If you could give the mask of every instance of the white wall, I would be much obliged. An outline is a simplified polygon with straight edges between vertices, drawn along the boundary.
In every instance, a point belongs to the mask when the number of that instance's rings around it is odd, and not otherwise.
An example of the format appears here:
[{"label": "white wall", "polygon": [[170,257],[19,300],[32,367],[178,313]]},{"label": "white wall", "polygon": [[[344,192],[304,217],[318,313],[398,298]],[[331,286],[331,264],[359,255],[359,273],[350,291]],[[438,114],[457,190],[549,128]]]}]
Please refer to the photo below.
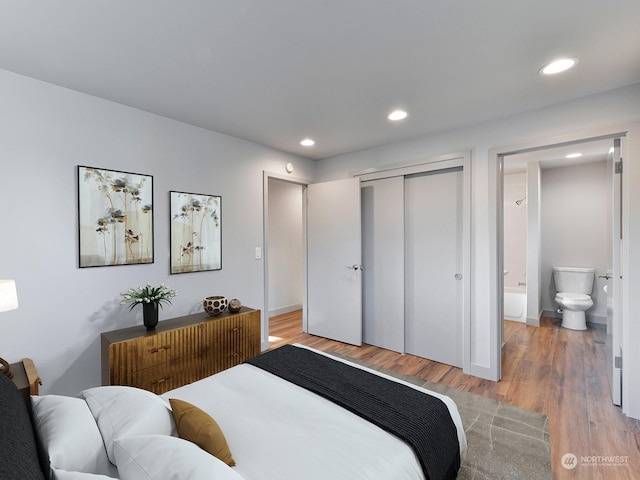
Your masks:
[{"label": "white wall", "polygon": [[[554,312],[557,308],[555,301],[555,285],[552,279],[552,266],[585,267],[596,268],[596,276],[605,274],[609,264],[608,238],[611,234],[608,219],[610,189],[606,161],[582,165],[542,170],[541,183],[542,223],[541,227],[542,243],[542,300],[544,312]],[[602,289],[606,280],[596,278],[592,295],[594,305],[586,313],[589,321],[606,323],[606,295]]]},{"label": "white wall", "polygon": [[292,311],[302,307],[303,299],[303,209],[303,194],[301,185],[275,179],[270,179],[268,193],[268,252],[269,314],[273,315]]},{"label": "white wall", "polygon": [[526,259],[527,265],[526,269],[527,313],[527,324],[535,326],[539,326],[542,312],[542,301],[541,297],[542,279],[540,274],[541,268],[541,237],[540,226],[541,222],[540,213],[541,211],[540,190],[541,167],[538,161],[529,161],[527,164],[526,176],[527,182],[527,250]]},{"label": "white wall", "polygon": [[[300,175],[312,179],[315,163],[255,144],[226,136],[0,70],[0,217],[3,223],[0,238],[0,277],[16,279],[20,309],[0,314],[0,356],[13,363],[24,357],[33,358],[44,382],[42,392],[72,394],[100,383],[100,332],[142,323],[142,312],[120,305],[120,292],[147,282],[167,284],[179,290],[172,306],[166,307],[160,313],[162,319],[199,311],[203,297],[217,293],[238,298],[248,306],[263,309],[263,262],[254,259],[255,247],[263,245],[262,170],[284,172],[286,162],[293,162]],[[155,264],[78,269],[77,185],[76,168],[77,164],[154,175]],[[222,271],[169,275],[169,190],[222,195]]]},{"label": "white wall", "polygon": [[527,199],[523,200],[519,206],[515,203],[527,195],[527,180],[526,173],[517,173],[504,176],[504,269],[508,272],[504,278],[504,284],[506,288],[518,287],[518,283],[526,283],[527,245]]},{"label": "white wall", "polygon": [[[640,126],[634,123],[640,119],[640,84],[634,85],[495,121],[421,137],[408,141],[385,145],[367,150],[324,160],[318,164],[317,176],[319,180],[346,178],[354,171],[361,171],[369,167],[420,161],[446,152],[472,150],[472,177],[471,181],[472,209],[472,315],[470,332],[472,373],[490,376],[499,363],[499,347],[496,343],[496,323],[497,276],[496,239],[497,170],[494,152],[508,153],[510,146],[527,145],[545,145],[576,137],[579,132],[593,131],[604,132],[629,131],[629,156],[640,158]],[[625,178],[630,184],[625,201],[627,205],[628,241],[632,244],[640,242],[640,163],[631,161]],[[625,375],[630,375],[627,392],[627,409],[640,417],[640,370],[632,372],[625,368]],[[640,252],[627,251],[625,256],[630,267],[625,288],[631,291],[640,291]],[[640,327],[634,324],[627,329],[629,342],[640,342]],[[640,296],[628,298],[627,312],[640,312]],[[640,365],[640,354],[630,353],[632,365]],[[420,121],[410,116],[407,121]]]}]

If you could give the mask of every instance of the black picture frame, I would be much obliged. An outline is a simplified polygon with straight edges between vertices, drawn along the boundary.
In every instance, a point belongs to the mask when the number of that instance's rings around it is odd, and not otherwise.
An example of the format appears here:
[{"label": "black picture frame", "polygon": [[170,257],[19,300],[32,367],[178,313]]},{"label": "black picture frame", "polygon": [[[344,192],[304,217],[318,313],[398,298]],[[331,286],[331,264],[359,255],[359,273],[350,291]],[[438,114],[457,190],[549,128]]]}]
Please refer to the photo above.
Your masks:
[{"label": "black picture frame", "polygon": [[170,191],[170,274],[176,274],[218,270],[222,270],[222,197],[218,195],[201,194],[175,191]]},{"label": "black picture frame", "polygon": [[84,166],[78,165],[78,263],[80,268],[154,263],[153,176],[130,172]]}]

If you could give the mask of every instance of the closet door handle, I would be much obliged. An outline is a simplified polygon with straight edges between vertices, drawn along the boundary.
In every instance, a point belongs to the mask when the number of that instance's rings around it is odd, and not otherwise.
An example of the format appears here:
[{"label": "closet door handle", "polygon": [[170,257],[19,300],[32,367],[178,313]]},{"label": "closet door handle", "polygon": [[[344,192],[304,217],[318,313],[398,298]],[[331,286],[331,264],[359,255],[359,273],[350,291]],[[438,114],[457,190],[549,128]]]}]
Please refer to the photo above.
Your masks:
[{"label": "closet door handle", "polygon": [[352,270],[364,270],[363,266],[355,264],[350,266],[348,265],[345,267]]}]

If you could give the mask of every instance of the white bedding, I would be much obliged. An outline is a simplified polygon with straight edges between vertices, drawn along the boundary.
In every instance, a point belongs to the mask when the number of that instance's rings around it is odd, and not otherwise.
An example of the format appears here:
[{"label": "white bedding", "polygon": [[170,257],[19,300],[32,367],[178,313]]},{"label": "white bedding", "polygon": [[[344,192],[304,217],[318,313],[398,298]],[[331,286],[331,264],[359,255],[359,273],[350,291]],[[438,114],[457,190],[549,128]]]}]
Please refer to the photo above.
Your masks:
[{"label": "white bedding", "polygon": [[[327,400],[251,365],[242,364],[212,376],[168,392],[162,395],[165,399],[180,398],[205,410],[218,422],[224,433],[236,462],[234,469],[246,480],[402,480],[425,479],[412,448],[403,441]],[[442,399],[447,404],[457,428],[462,460],[466,452],[466,440],[457,407],[451,399],[327,354],[334,359],[380,375]]]}]

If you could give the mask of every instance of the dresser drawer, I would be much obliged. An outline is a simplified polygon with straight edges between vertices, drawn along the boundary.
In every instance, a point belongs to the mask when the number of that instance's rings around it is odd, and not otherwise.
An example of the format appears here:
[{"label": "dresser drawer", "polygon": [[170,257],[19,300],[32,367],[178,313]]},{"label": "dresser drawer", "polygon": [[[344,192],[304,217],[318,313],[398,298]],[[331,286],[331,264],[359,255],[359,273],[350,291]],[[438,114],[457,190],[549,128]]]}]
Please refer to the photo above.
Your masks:
[{"label": "dresser drawer", "polygon": [[218,345],[228,340],[234,341],[260,334],[260,319],[259,314],[255,311],[210,321],[203,323],[201,336],[202,340],[202,348],[206,349],[213,344]]},{"label": "dresser drawer", "polygon": [[139,341],[140,365],[141,368],[145,368],[198,354],[199,350],[198,328],[194,326],[189,328],[174,330],[144,337]]},{"label": "dresser drawer", "polygon": [[201,349],[203,358],[203,375],[208,376],[234,366],[260,353],[260,316],[256,311],[209,322],[203,324],[201,336],[202,345]]},{"label": "dresser drawer", "polygon": [[111,376],[122,376],[128,373],[145,369],[185,357],[197,355],[199,351],[198,327],[194,326],[188,328],[173,330],[167,332],[148,334],[131,341],[114,343],[109,346],[112,365],[116,370],[111,372]]},{"label": "dresser drawer", "polygon": [[237,340],[233,345],[229,344],[217,346],[212,346],[203,357],[203,375],[208,376],[232,367],[241,363],[246,360],[260,354],[260,339],[258,335],[253,336],[243,337]]},{"label": "dresser drawer", "polygon": [[151,367],[127,374],[120,378],[115,384],[132,386],[145,389],[158,394],[174,389],[202,378],[201,369],[201,361],[198,355],[194,355]]}]

